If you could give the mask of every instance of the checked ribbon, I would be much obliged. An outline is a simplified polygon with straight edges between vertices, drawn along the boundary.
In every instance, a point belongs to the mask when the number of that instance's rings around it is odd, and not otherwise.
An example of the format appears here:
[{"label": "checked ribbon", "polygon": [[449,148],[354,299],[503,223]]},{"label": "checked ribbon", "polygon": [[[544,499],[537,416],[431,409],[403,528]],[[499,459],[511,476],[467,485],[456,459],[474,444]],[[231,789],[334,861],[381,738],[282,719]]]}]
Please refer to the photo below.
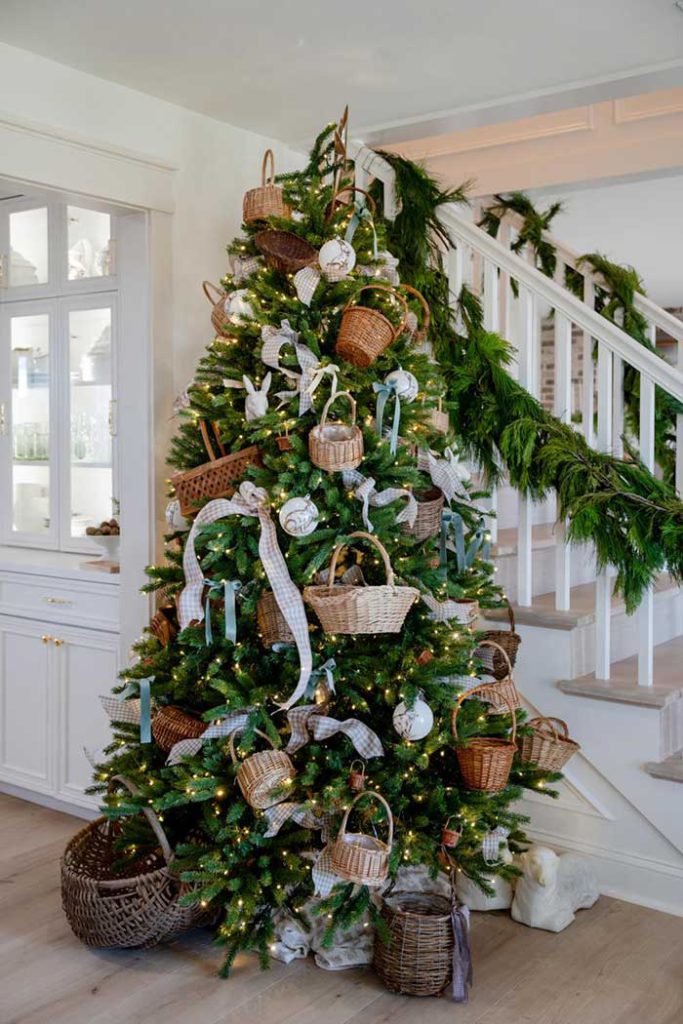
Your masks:
[{"label": "checked ribbon", "polygon": [[[276,396],[283,403],[299,395],[299,417],[312,407],[312,385],[314,372],[319,366],[319,360],[309,347],[300,341],[299,333],[292,329],[288,320],[283,319],[279,328],[268,325],[264,326],[261,331],[262,341],[261,359],[268,366],[282,373],[294,386],[294,390],[278,392]],[[302,373],[296,372],[280,365],[280,351],[287,343],[293,347]]]},{"label": "checked ribbon", "polygon": [[247,708],[233,711],[218,721],[208,726],[204,732],[198,737],[184,739],[179,741],[172,747],[167,759],[167,765],[174,765],[180,763],[184,757],[194,756],[200,751],[204,743],[213,739],[228,738],[234,733],[243,731],[247,726],[250,715],[254,709]]},{"label": "checked ribbon", "polygon": [[291,736],[286,748],[287,753],[295,753],[311,739],[318,741],[326,740],[339,732],[347,736],[360,756],[366,759],[383,756],[383,747],[377,734],[364,723],[356,719],[348,719],[341,722],[322,713],[324,705],[307,705],[290,710],[287,716],[291,730]]},{"label": "checked ribbon", "polygon": [[376,481],[370,477],[364,477],[358,470],[346,470],[342,472],[343,485],[349,489],[353,489],[355,497],[363,503],[362,514],[364,525],[369,533],[373,532],[374,528],[369,518],[369,507],[384,507],[401,498],[407,498],[407,504],[396,516],[396,523],[408,523],[411,528],[415,521],[418,509],[416,498],[410,490],[399,488],[387,488],[380,492],[376,492]]},{"label": "checked ribbon", "polygon": [[[152,739],[151,730],[151,715],[152,709],[151,686],[154,676],[135,680],[131,680],[123,691],[115,696],[100,696],[99,700],[103,708],[112,722],[120,722],[128,724],[140,724],[140,743],[150,743]],[[139,697],[133,697],[134,693],[139,693]]]}]

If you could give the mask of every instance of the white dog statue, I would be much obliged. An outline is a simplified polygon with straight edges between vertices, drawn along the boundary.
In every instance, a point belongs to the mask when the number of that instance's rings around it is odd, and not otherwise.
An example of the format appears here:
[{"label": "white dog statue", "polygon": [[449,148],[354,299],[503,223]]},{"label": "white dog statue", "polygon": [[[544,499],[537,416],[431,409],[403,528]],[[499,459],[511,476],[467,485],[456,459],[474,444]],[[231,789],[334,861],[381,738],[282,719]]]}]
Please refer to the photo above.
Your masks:
[{"label": "white dog statue", "polygon": [[591,907],[597,900],[599,895],[595,879],[587,861],[583,858],[569,853],[558,856],[552,849],[534,844],[516,859],[516,863],[523,873],[517,882],[511,908],[511,915],[514,920],[528,926],[556,932],[564,930],[574,919],[576,910]]},{"label": "white dog statue", "polygon": [[[513,891],[511,883],[507,880],[495,874],[486,876],[486,882],[494,890],[493,895],[488,895],[470,878],[463,871],[458,870],[456,877],[456,894],[459,900],[474,911],[487,911],[509,909],[513,898]],[[512,863],[513,857],[505,843],[501,843],[499,847],[499,860],[506,864]]]}]

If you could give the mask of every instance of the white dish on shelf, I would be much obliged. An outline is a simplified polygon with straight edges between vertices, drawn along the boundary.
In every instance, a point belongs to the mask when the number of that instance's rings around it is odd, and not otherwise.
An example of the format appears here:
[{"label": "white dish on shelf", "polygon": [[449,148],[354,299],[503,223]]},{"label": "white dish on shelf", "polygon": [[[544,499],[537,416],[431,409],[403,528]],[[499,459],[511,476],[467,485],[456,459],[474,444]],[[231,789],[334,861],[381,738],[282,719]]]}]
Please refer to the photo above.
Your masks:
[{"label": "white dish on shelf", "polygon": [[89,537],[104,549],[101,556],[102,560],[107,560],[115,562],[118,561],[120,535],[110,535],[96,534]]}]

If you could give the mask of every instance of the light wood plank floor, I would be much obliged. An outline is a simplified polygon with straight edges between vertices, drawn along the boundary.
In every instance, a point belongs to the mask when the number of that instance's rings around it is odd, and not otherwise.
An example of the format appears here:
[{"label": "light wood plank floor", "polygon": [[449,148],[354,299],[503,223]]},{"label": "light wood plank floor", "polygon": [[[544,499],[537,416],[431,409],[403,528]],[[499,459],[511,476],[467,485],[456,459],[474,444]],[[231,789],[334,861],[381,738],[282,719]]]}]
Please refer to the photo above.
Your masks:
[{"label": "light wood plank floor", "polygon": [[169,946],[147,951],[98,952],[84,949],[71,934],[60,908],[58,859],[67,838],[81,825],[75,818],[0,795],[0,1024],[329,1024],[642,1024],[683,1024],[683,920],[604,897],[560,936],[524,928],[504,914],[474,915],[475,986],[468,1006],[456,1006],[444,999],[412,999],[388,994],[369,969],[330,974],[303,960],[262,972],[252,956],[241,957],[229,982],[216,978],[221,952],[212,946],[207,932],[197,932]]}]

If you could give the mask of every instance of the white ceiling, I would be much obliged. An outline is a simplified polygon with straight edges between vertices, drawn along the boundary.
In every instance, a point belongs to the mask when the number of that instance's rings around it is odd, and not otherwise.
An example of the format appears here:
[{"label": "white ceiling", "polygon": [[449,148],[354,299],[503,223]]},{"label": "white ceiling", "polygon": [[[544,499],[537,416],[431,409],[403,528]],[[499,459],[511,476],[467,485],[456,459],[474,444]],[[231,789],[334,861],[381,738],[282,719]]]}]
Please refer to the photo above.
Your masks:
[{"label": "white ceiling", "polygon": [[683,65],[683,14],[668,0],[440,0],[201,0],[0,0],[0,38],[5,42],[242,127],[291,142],[306,140],[350,103],[354,133],[371,137],[372,130],[424,121],[437,115],[485,110],[493,120],[515,99],[539,110],[544,96],[609,83],[623,92],[640,75],[632,92],[643,91],[644,75],[678,74]]}]

